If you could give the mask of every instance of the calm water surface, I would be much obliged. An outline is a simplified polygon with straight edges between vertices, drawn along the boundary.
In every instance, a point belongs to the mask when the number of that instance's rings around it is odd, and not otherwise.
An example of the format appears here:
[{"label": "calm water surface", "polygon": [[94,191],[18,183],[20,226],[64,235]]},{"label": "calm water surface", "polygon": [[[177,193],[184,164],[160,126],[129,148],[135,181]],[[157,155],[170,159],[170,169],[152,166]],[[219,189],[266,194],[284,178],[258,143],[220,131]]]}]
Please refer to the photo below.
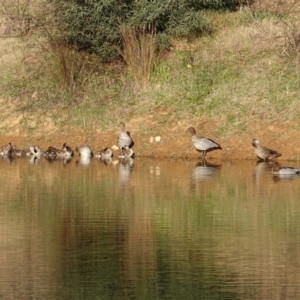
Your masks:
[{"label": "calm water surface", "polygon": [[[216,299],[300,299],[300,177],[279,178],[271,176],[268,164],[252,162],[224,162],[219,164],[203,166],[195,161],[135,159],[134,164],[105,164],[95,159],[88,161],[79,161],[75,158],[67,165],[61,161],[49,162],[43,159],[35,164],[26,159],[18,159],[10,162],[0,159],[0,235],[0,299]],[[297,163],[287,163],[289,167]]]}]

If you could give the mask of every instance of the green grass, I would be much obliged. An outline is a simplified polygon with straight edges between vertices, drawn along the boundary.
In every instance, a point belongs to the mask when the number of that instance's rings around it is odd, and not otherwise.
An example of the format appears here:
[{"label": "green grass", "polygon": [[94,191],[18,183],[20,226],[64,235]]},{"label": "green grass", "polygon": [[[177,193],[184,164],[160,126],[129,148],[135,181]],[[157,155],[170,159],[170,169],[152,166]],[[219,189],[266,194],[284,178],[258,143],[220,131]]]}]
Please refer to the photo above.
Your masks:
[{"label": "green grass", "polygon": [[[246,119],[258,119],[264,114],[264,122],[275,120],[283,110],[289,112],[281,115],[282,120],[299,120],[298,105],[298,98],[300,90],[300,78],[296,67],[288,60],[278,55],[281,44],[261,36],[244,11],[229,13],[207,12],[208,19],[213,21],[213,33],[190,41],[177,41],[172,51],[156,59],[151,77],[150,83],[142,88],[137,88],[130,75],[122,64],[107,66],[101,65],[95,57],[63,48],[55,47],[50,51],[41,50],[34,41],[40,37],[32,35],[23,38],[23,55],[26,63],[20,62],[2,70],[0,77],[0,86],[3,97],[12,99],[16,109],[30,115],[47,116],[53,119],[56,126],[62,127],[66,124],[80,128],[95,127],[105,128],[115,123],[116,119],[133,118],[153,112],[157,106],[172,108],[172,113],[164,116],[164,122],[169,119],[191,119],[195,118],[225,120],[224,124],[215,131],[220,134],[235,129],[246,130]],[[31,130],[35,130],[24,121],[21,125]],[[267,19],[269,14],[263,14],[260,18]]]}]

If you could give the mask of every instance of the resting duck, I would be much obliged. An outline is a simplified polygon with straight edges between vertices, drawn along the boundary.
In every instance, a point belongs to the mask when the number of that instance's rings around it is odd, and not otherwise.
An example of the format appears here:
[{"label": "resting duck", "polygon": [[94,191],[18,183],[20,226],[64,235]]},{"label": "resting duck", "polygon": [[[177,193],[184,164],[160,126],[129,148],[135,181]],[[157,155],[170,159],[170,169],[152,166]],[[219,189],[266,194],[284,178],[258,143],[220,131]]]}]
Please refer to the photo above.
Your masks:
[{"label": "resting duck", "polygon": [[133,145],[133,141],[130,135],[130,133],[125,131],[125,124],[123,122],[119,122],[121,123],[117,126],[121,128],[121,131],[118,138],[118,141],[117,141],[119,149],[122,150],[124,146],[132,147]]},{"label": "resting duck", "polygon": [[265,161],[271,160],[281,156],[281,153],[279,153],[276,151],[260,145],[259,140],[256,138],[255,137],[252,141],[252,145],[255,149],[255,154],[257,155],[258,159]]},{"label": "resting duck", "polygon": [[65,143],[64,143],[61,149],[56,147],[50,146],[44,154],[45,157],[49,159],[60,159],[69,160],[73,157],[74,153],[74,151]]},{"label": "resting duck", "polygon": [[43,153],[42,149],[39,146],[35,145],[31,145],[29,148],[29,153],[28,151],[27,156],[41,156]]},{"label": "resting duck", "polygon": [[56,158],[57,156],[57,152],[61,151],[62,150],[58,148],[53,146],[49,146],[47,150],[44,152],[44,156],[47,158]]},{"label": "resting duck", "polygon": [[70,159],[74,156],[74,152],[71,148],[70,146],[69,146],[65,143],[64,143],[62,148],[63,154],[62,152],[63,156],[62,158],[65,159],[69,160]]},{"label": "resting duck", "polygon": [[100,159],[109,158],[113,156],[113,154],[111,150],[112,149],[106,148],[104,149],[99,151],[95,153],[95,158]]},{"label": "resting duck", "polygon": [[27,156],[27,152],[26,151],[21,149],[13,148],[12,156],[13,155],[15,157],[25,157]]},{"label": "resting duck", "polygon": [[201,160],[205,160],[206,153],[210,151],[218,149],[222,149],[220,145],[212,140],[208,138],[199,136],[196,135],[196,131],[193,127],[189,127],[186,132],[187,132],[193,135],[191,139],[196,149],[197,150],[202,152],[201,159]]},{"label": "resting duck", "polygon": [[8,158],[22,157],[26,156],[26,151],[18,149],[15,147],[9,142],[8,144],[1,147],[0,150],[0,155],[3,156],[10,157]]},{"label": "resting duck", "polygon": [[9,142],[8,144],[1,147],[0,148],[0,155],[4,156],[8,156],[12,157],[14,152],[14,149],[11,143]]},{"label": "resting duck", "polygon": [[90,147],[85,145],[81,145],[83,146],[76,147],[76,151],[78,152],[80,156],[87,157],[92,157],[93,155],[93,153]]},{"label": "resting duck", "polygon": [[103,163],[108,164],[112,163],[112,158],[113,154],[111,150],[112,149],[106,148],[102,150],[101,150],[96,153],[95,154],[95,158],[96,158],[102,161]]},{"label": "resting duck", "polygon": [[124,146],[122,149],[122,150],[118,157],[121,159],[126,159],[130,158],[134,156],[134,152],[133,149],[129,148],[128,146]]},{"label": "resting duck", "polygon": [[271,170],[272,174],[277,175],[293,175],[300,174],[300,168],[286,167],[279,167],[278,165],[274,165]]}]

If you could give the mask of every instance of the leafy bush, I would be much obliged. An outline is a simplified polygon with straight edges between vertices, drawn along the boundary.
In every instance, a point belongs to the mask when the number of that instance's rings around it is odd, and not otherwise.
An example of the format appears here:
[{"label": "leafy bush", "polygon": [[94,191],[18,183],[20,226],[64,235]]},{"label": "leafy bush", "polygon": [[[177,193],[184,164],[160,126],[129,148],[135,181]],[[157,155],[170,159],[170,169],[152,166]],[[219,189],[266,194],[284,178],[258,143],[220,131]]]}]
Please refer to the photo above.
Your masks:
[{"label": "leafy bush", "polygon": [[121,25],[129,25],[136,29],[155,28],[157,36],[157,41],[162,41],[162,45],[156,45],[160,48],[167,45],[166,42],[170,36],[191,36],[202,32],[208,27],[202,13],[202,9],[231,9],[239,5],[239,0],[171,0],[167,1],[155,0],[126,0],[122,1],[114,0],[52,0],[55,6],[58,19],[60,23],[63,34],[67,43],[76,46],[79,50],[83,50],[95,53],[105,62],[113,60],[119,56],[117,49],[122,47],[122,38],[119,29]]}]

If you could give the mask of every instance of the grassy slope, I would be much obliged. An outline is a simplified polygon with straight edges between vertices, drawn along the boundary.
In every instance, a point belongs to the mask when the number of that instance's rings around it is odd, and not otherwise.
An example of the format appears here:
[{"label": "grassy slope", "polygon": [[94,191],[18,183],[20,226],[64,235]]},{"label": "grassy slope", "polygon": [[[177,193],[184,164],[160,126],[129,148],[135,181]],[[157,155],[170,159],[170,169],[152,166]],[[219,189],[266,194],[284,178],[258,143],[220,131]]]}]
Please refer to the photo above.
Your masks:
[{"label": "grassy slope", "polygon": [[[280,29],[271,18],[262,20],[255,24],[244,9],[236,12],[220,14],[207,13],[207,17],[213,25],[214,34],[190,41],[174,41],[174,49],[157,62],[151,83],[144,89],[139,90],[121,66],[116,66],[106,69],[95,62],[95,58],[79,56],[73,52],[49,48],[45,41],[33,33],[22,38],[3,37],[0,41],[0,52],[2,107],[5,107],[0,124],[3,134],[10,136],[21,134],[41,139],[47,135],[48,140],[59,132],[67,136],[76,135],[74,142],[95,140],[100,132],[116,134],[116,124],[122,119],[141,141],[136,145],[144,155],[158,154],[167,155],[186,155],[192,153],[184,130],[192,124],[204,134],[218,140],[226,150],[216,156],[245,158],[252,157],[251,138],[257,136],[277,147],[283,147],[279,140],[287,143],[293,141],[293,150],[288,153],[288,159],[298,159],[298,144],[295,140],[299,130],[299,75],[294,65],[287,59],[279,55],[283,49],[283,40],[280,36]],[[72,69],[67,79],[63,79],[57,52],[65,57]],[[66,92],[63,84],[74,75],[78,77],[77,84],[79,88]],[[159,135],[164,137],[165,144],[144,146],[149,137]],[[113,140],[107,136],[107,141]]]}]

